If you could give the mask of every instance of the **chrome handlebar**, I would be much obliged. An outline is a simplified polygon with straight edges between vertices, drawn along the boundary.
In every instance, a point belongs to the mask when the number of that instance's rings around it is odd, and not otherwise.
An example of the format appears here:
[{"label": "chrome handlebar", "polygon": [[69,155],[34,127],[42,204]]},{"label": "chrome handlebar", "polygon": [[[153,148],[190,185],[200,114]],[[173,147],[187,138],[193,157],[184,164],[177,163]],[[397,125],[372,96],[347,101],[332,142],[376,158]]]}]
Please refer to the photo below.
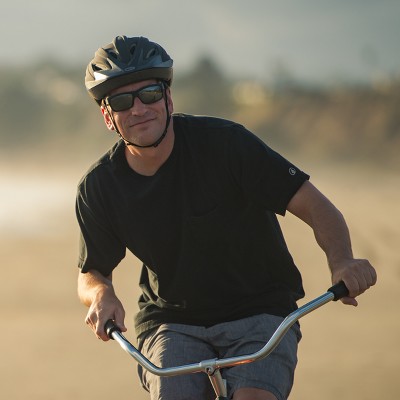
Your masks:
[{"label": "chrome handlebar", "polygon": [[257,352],[251,354],[221,359],[214,359],[204,360],[196,363],[165,368],[158,367],[150,361],[126,339],[112,320],[106,322],[105,329],[108,336],[118,342],[120,346],[144,368],[155,375],[167,377],[192,373],[204,372],[208,375],[216,393],[219,399],[226,398],[226,387],[219,370],[226,367],[230,367],[253,362],[267,357],[275,348],[290,328],[301,318],[311,312],[331,301],[336,301],[348,295],[348,290],[342,281],[332,287],[324,294],[307,303],[290,314],[285,318],[265,345]]}]

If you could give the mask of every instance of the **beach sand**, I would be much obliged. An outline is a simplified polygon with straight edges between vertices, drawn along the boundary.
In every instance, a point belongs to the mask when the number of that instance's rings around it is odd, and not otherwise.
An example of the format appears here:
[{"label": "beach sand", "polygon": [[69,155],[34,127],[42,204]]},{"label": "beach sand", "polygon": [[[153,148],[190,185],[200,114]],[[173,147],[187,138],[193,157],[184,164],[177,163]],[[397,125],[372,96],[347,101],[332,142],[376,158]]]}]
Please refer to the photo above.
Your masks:
[{"label": "beach sand", "polygon": [[[78,231],[74,215],[75,186],[84,168],[66,168],[61,171],[50,168],[33,170],[22,166],[16,169],[14,165],[1,165],[0,190],[3,205],[0,215],[0,256],[3,274],[2,289],[0,293],[2,323],[0,349],[1,394],[3,399],[58,400],[107,400],[111,398],[144,400],[149,398],[138,382],[135,362],[114,342],[100,342],[84,324],[86,309],[79,302],[76,295]],[[400,314],[397,306],[400,280],[400,177],[389,171],[369,171],[354,169],[326,167],[312,174],[314,183],[333,201],[346,217],[352,235],[354,252],[357,257],[368,258],[378,271],[378,285],[359,298],[359,307],[346,307],[339,302],[332,303],[301,319],[303,338],[300,344],[298,368],[291,400],[314,399],[337,400],[371,400],[379,398],[394,400],[399,399],[400,383],[398,376],[400,365]],[[303,275],[306,297],[300,305],[322,293],[331,285],[324,255],[315,242],[311,229],[289,215],[280,219],[292,254]],[[116,290],[126,308],[128,331],[125,335],[134,342],[132,314],[136,311],[137,285],[140,263],[129,254],[114,274]]]}]

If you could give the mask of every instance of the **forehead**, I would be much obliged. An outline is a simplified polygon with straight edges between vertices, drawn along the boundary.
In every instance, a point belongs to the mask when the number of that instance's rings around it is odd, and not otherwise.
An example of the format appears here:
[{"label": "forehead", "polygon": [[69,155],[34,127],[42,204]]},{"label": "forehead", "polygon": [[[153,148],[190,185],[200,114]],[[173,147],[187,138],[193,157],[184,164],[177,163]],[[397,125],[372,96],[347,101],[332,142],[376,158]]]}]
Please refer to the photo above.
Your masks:
[{"label": "forehead", "polygon": [[151,84],[157,83],[157,80],[153,79],[148,79],[150,80],[146,80],[138,82],[131,83],[112,90],[108,95],[114,95],[116,94],[129,92],[138,90],[142,88]]}]

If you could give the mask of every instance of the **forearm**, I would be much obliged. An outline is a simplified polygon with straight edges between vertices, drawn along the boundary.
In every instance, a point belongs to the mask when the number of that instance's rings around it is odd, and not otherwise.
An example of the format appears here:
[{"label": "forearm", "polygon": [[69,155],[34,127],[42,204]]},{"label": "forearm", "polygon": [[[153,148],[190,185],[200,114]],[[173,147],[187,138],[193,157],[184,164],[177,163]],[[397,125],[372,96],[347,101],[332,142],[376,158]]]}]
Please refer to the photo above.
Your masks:
[{"label": "forearm", "polygon": [[376,271],[367,260],[359,259],[354,259],[351,244],[350,236],[348,228],[343,216],[329,200],[310,183],[306,182],[297,192],[288,205],[288,210],[308,224],[313,229],[316,240],[325,253],[332,276],[332,282],[336,283],[343,279],[349,290],[350,297],[342,300],[346,303],[356,305],[357,303],[354,298],[376,283]]},{"label": "forearm", "polygon": [[323,215],[316,214],[313,226],[314,233],[317,241],[326,254],[332,278],[332,283],[335,284],[341,281],[345,283],[349,291],[349,296],[342,299],[345,304],[357,306],[358,302],[355,298],[376,283],[377,277],[374,269],[367,259],[355,259],[352,252],[349,231],[345,221],[341,213],[332,206],[327,206]]},{"label": "forearm", "polygon": [[330,268],[334,268],[335,264],[339,263],[344,260],[353,258],[353,254],[352,249],[349,231],[344,218],[340,211],[320,192],[310,183],[306,182],[299,190],[288,205],[288,210],[309,225],[313,230],[317,242],[326,255]]},{"label": "forearm", "polygon": [[81,302],[89,308],[95,300],[105,292],[108,291],[114,292],[111,276],[105,278],[102,274],[95,270],[91,270],[83,274],[80,272],[78,276],[78,296]]},{"label": "forearm", "polygon": [[353,254],[349,230],[342,214],[335,206],[326,199],[319,204],[315,206],[308,222],[313,230],[317,242],[326,255],[329,266],[333,274],[337,267],[347,260],[353,259]]}]

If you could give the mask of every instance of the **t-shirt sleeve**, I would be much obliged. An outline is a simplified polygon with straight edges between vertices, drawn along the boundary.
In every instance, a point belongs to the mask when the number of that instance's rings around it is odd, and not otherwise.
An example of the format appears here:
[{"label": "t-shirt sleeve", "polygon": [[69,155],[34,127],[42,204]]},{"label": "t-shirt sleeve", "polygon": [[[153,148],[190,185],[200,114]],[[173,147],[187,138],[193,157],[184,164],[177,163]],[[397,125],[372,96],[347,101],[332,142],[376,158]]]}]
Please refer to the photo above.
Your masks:
[{"label": "t-shirt sleeve", "polygon": [[114,232],[110,219],[106,213],[101,194],[95,184],[86,178],[79,184],[76,200],[76,214],[80,229],[79,256],[78,266],[83,273],[93,269],[97,270],[107,277],[125,256],[126,250],[125,246]]},{"label": "t-shirt sleeve", "polygon": [[242,127],[234,132],[230,145],[230,163],[235,179],[246,195],[257,204],[273,212],[281,215],[285,215],[287,206],[291,199],[304,182],[309,179],[308,175],[268,146],[260,139],[247,130]]}]

